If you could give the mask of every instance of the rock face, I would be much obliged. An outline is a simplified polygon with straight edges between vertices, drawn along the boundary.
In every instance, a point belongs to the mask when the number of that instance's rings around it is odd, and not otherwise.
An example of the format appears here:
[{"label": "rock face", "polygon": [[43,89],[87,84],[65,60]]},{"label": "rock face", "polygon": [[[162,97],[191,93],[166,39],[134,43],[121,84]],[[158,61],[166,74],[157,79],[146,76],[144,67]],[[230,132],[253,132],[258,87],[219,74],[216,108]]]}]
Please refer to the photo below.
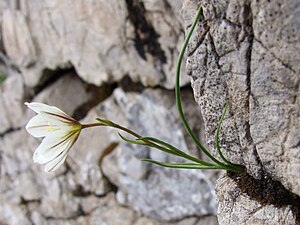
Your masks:
[{"label": "rock face", "polygon": [[[195,97],[200,106],[206,129],[207,138],[209,146],[213,148],[216,127],[226,101],[229,101],[230,109],[223,124],[221,141],[224,154],[231,162],[244,165],[248,173],[259,182],[265,177],[278,181],[286,188],[286,192],[294,193],[296,197],[300,195],[300,185],[299,181],[300,161],[299,150],[300,107],[299,100],[300,44],[299,35],[300,31],[299,2],[295,0],[277,1],[256,1],[252,0],[234,1],[184,1],[183,10],[186,29],[190,24],[197,8],[201,3],[204,13],[204,22],[200,22],[195,31],[188,49],[187,72],[191,77]],[[288,205],[276,208],[270,205],[263,205],[240,192],[232,180],[223,177],[218,183],[217,193],[219,204],[219,224],[296,224],[295,217]]]},{"label": "rock face", "polygon": [[[300,164],[299,147],[300,109],[299,95],[300,49],[299,31],[300,27],[299,4],[297,0],[258,1],[254,0],[187,0],[117,1],[42,1],[34,0],[30,1],[0,1],[0,72],[5,74],[6,79],[0,83],[0,203],[0,224],[117,224],[216,225],[216,211],[220,224],[299,224],[300,187],[299,178]],[[93,122],[97,116],[110,119],[129,127],[143,135],[159,137],[181,148],[197,153],[186,135],[177,115],[173,92],[165,90],[174,88],[174,75],[177,56],[184,37],[184,31],[189,27],[200,3],[203,7],[204,15],[189,43],[186,72],[191,78],[195,99],[199,104],[203,118],[208,146],[214,148],[215,132],[224,104],[228,100],[230,106],[222,127],[221,140],[223,152],[230,161],[245,166],[246,172],[240,175],[226,174],[218,180],[216,189],[218,205],[217,211],[213,189],[217,173],[204,171],[176,170],[162,168],[139,161],[145,157],[162,161],[176,161],[177,159],[149,149],[130,145],[120,141],[115,130],[97,128],[85,130],[71,151],[65,165],[54,174],[45,174],[41,165],[32,164],[32,153],[41,141],[29,136],[23,128],[34,114],[25,109],[24,101],[39,101],[57,106],[82,122]],[[199,136],[203,135],[201,113],[194,104],[191,90],[186,88],[182,92],[188,119]],[[183,75],[182,84],[186,84],[189,78]]]},{"label": "rock face", "polygon": [[[165,161],[174,161],[178,160],[163,153],[140,147],[127,144],[120,140],[116,130],[100,128],[86,129],[73,147],[64,166],[54,173],[45,174],[43,166],[32,163],[32,154],[41,141],[32,137],[23,129],[34,113],[24,107],[24,102],[34,101],[56,106],[83,123],[94,122],[97,116],[107,118],[129,127],[144,135],[149,135],[161,138],[183,149],[199,154],[187,137],[177,115],[173,91],[167,91],[174,87],[174,74],[178,52],[184,37],[184,29],[180,12],[181,1],[139,1],[135,0],[119,1],[52,1],[1,1],[0,6],[1,33],[0,38],[0,72],[5,74],[6,78],[0,85],[0,100],[1,106],[0,131],[0,202],[6,204],[0,204],[0,224],[52,224],[159,225],[174,225],[217,224],[214,185],[218,172],[165,169],[139,161],[144,157]],[[203,136],[202,119],[194,101],[191,88],[185,87],[182,92],[188,119],[198,136]],[[184,75],[182,84],[189,82],[189,78]],[[111,153],[102,158],[109,150]]]},{"label": "rock face", "polygon": [[[215,201],[211,183],[202,171],[184,170],[177,170],[158,167],[141,162],[138,158],[148,158],[159,161],[178,161],[177,157],[172,157],[164,153],[150,150],[148,147],[132,146],[121,142],[119,146],[103,163],[103,171],[107,178],[118,187],[117,200],[123,204],[130,205],[145,215],[161,220],[173,220],[188,216],[196,215],[200,216],[215,213]],[[114,93],[113,100],[107,102],[97,114],[102,115],[112,115],[114,111],[119,113],[120,121],[129,121],[128,125],[143,136],[154,136],[173,144],[181,149],[186,149],[184,138],[176,122],[176,110],[173,104],[169,110],[164,109],[164,105],[171,105],[169,99],[159,100],[165,94],[161,92],[147,90],[141,94],[126,94],[118,88]],[[155,114],[142,112],[151,112],[151,109]],[[112,101],[117,104],[111,104]]]},{"label": "rock face", "polygon": [[257,201],[252,198],[246,193],[238,187],[235,180],[231,178],[227,177],[223,177],[218,180],[218,184],[217,189],[219,206],[218,209],[218,219],[220,224],[270,224],[274,225],[289,224],[298,224],[297,220],[293,206],[289,205],[282,206],[278,207],[277,205],[269,204],[264,204]]},{"label": "rock face", "polygon": [[58,68],[75,68],[79,76],[88,83],[100,85],[106,82],[115,82],[120,80],[127,74],[135,81],[139,81],[146,86],[155,86],[159,85],[169,88],[173,87],[174,64],[183,38],[183,31],[179,12],[181,4],[179,0],[173,1],[152,1],[141,4],[135,0],[121,1],[115,0],[108,3],[104,1],[79,2],[69,1],[38,1],[22,2],[16,5],[9,1],[3,13],[2,26],[3,42],[6,53],[15,63],[22,72],[25,82],[29,86],[35,86],[45,80],[49,79],[49,72]]}]

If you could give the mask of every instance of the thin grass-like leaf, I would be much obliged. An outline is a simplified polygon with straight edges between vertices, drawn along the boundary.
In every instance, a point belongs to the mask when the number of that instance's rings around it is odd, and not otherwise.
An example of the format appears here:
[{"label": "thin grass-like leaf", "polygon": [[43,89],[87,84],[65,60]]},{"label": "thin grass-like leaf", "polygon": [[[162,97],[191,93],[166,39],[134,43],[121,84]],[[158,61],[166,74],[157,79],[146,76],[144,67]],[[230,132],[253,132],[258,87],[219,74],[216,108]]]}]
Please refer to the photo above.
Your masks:
[{"label": "thin grass-like leaf", "polygon": [[190,169],[223,169],[223,168],[216,165],[217,166],[211,166],[205,165],[194,163],[168,163],[156,161],[149,159],[142,159],[142,161],[149,162],[160,166],[172,168]]},{"label": "thin grass-like leaf", "polygon": [[123,140],[127,142],[132,144],[143,145],[148,145],[143,141],[135,139],[131,139],[124,136],[119,133],[118,134],[121,138]]},{"label": "thin grass-like leaf", "polygon": [[96,118],[96,120],[103,124],[111,127],[115,127],[115,124],[111,121],[99,118]]},{"label": "thin grass-like leaf", "polygon": [[152,147],[160,150],[169,154],[170,154],[178,156],[182,157],[180,155],[175,152],[171,150],[155,144],[150,141],[145,141],[140,138],[136,139],[130,139],[123,136],[119,133],[119,136],[125,141],[129,143],[140,145],[142,145]]},{"label": "thin grass-like leaf", "polygon": [[157,143],[157,144],[162,145],[166,147],[174,152],[175,152],[180,156],[186,159],[193,161],[197,163],[200,163],[204,165],[210,166],[214,166],[215,165],[208,162],[203,161],[200,159],[188,154],[173,146],[168,143],[165,142],[159,139],[151,137],[143,137],[139,139],[141,140],[145,140]]},{"label": "thin grass-like leaf", "polygon": [[220,143],[219,135],[220,135],[221,126],[225,116],[228,106],[228,102],[226,102],[225,106],[220,119],[219,123],[217,127],[216,138],[215,136],[216,146],[218,153],[224,162],[229,163],[227,164],[231,164],[224,156],[221,150]]}]

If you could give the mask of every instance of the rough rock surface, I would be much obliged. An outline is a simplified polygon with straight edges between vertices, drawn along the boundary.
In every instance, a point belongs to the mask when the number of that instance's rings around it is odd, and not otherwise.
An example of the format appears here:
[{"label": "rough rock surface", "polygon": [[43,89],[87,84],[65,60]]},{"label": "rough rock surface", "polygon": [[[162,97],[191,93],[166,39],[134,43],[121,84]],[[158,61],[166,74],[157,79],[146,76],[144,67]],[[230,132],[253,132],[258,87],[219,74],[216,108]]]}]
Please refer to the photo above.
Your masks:
[{"label": "rough rock surface", "polygon": [[285,206],[279,208],[271,204],[267,205],[262,204],[256,200],[252,199],[238,187],[236,183],[232,178],[227,177],[223,177],[219,179],[217,188],[219,207],[218,206],[219,222],[221,224],[257,224],[266,225],[270,224],[274,225],[291,224],[297,224],[296,217],[293,211],[291,206]]},{"label": "rough rock surface", "polygon": [[[117,198],[120,203],[132,206],[145,215],[162,220],[173,220],[188,216],[196,215],[200,216],[215,213],[215,201],[211,183],[202,171],[188,170],[178,170],[163,168],[139,161],[139,158],[148,158],[159,161],[178,161],[177,157],[172,157],[162,152],[150,150],[148,147],[134,146],[121,142],[119,147],[115,149],[115,152],[105,159],[103,163],[103,171],[107,178],[118,187]],[[146,90],[141,94],[126,94],[119,89],[116,89],[113,95],[114,99],[101,106],[97,111],[99,115],[113,115],[114,112],[118,112],[118,123],[129,122],[128,126],[143,136],[154,136],[173,144],[181,149],[185,150],[186,146],[183,135],[176,121],[177,113],[175,108],[168,99],[161,100],[162,92]],[[165,105],[173,106],[166,110]]]},{"label": "rough rock surface", "polygon": [[[188,149],[198,154],[186,135],[177,115],[173,91],[166,90],[174,87],[174,73],[178,52],[184,37],[184,29],[180,12],[181,1],[158,0],[148,1],[129,0],[99,1],[34,1],[0,1],[0,72],[5,74],[6,79],[0,82],[0,202],[6,204],[0,204],[0,224],[24,225],[31,224],[62,224],[139,225],[143,224],[156,225],[184,225],[217,224],[214,184],[218,173],[206,171],[178,170],[162,169],[142,162],[138,159],[146,156],[153,159],[174,160],[161,153],[125,144],[112,129],[96,128],[84,130],[70,152],[66,162],[57,172],[48,174],[43,171],[43,166],[32,163],[32,154],[40,142],[25,131],[24,127],[34,113],[25,107],[24,102],[37,101],[57,106],[83,123],[94,122],[97,116],[109,118],[134,129],[143,134],[161,137],[184,149]],[[194,101],[191,89],[186,87],[183,91],[186,112],[197,134],[203,136],[202,126],[203,122]],[[103,159],[103,154],[109,149],[114,150]],[[190,80],[186,75],[181,83],[186,83]]]},{"label": "rough rock surface", "polygon": [[[213,148],[214,144],[216,127],[226,101],[229,100],[229,111],[223,124],[221,139],[224,154],[231,162],[240,164],[245,166],[248,173],[259,181],[266,176],[281,183],[288,191],[300,196],[299,174],[300,168],[300,138],[299,134],[300,126],[300,106],[299,102],[300,64],[300,41],[299,36],[300,30],[299,1],[295,0],[258,1],[254,0],[224,1],[186,0],[183,6],[183,11],[186,29],[191,23],[197,8],[201,3],[204,13],[204,21],[198,24],[188,48],[187,73],[191,76],[195,99],[200,105],[206,129],[206,133],[209,146]],[[271,220],[272,216],[281,218],[278,223],[286,221],[283,217],[295,218],[287,208],[275,208],[269,205],[265,206],[257,202],[251,201],[241,193],[241,198],[236,200],[231,186],[221,179],[218,184],[217,193],[219,197],[219,218],[221,224],[273,224]],[[228,206],[222,195],[226,195],[232,204]],[[289,224],[296,224],[293,219]],[[243,209],[245,213],[239,213]],[[257,220],[258,216],[262,219]]]},{"label": "rough rock surface", "polygon": [[120,81],[127,73],[133,81],[140,81],[147,86],[155,86],[159,85],[169,88],[173,88],[173,77],[177,55],[183,38],[182,20],[179,12],[181,5],[180,0],[164,1],[157,0],[141,2],[134,0],[121,1],[117,0],[108,1],[44,1],[35,0],[26,2],[20,1],[18,5],[7,0],[2,19],[3,46],[7,54],[22,72],[26,85],[35,86],[51,77],[49,72],[58,68],[75,68],[79,76],[87,82],[98,86],[106,82]]},{"label": "rough rock surface", "polygon": [[[101,170],[98,164],[103,152],[108,146],[116,142],[120,142],[116,132],[108,128],[96,128],[84,131],[72,150],[64,166],[54,174],[45,174],[41,165],[33,164],[32,159],[32,154],[40,141],[29,136],[23,128],[29,118],[33,116],[32,111],[26,110],[27,114],[21,121],[19,126],[3,133],[0,140],[1,165],[0,196],[1,201],[6,203],[0,207],[0,222],[6,224],[140,224],[146,221],[149,224],[181,224],[192,225],[202,221],[199,216],[214,214],[216,209],[213,185],[202,171],[193,171],[161,170],[156,167],[140,162],[139,157],[146,156],[156,159],[167,159],[164,154],[152,152],[147,149],[134,148],[121,142],[111,154],[105,157]],[[186,145],[177,116],[172,93],[168,91],[147,89],[140,93],[125,93],[119,88],[114,91],[112,96],[90,110],[82,122],[93,122],[97,116],[114,118],[118,122],[130,126],[142,133],[155,135],[157,124],[161,125],[157,136],[165,138],[184,148]],[[31,100],[45,102],[59,106],[72,115],[89,102],[92,94],[87,92],[86,85],[73,74],[68,74],[63,76],[52,84],[44,88]],[[207,215],[203,220],[207,224],[217,224],[216,217]],[[22,111],[16,110],[20,114],[25,111],[23,96],[17,101]],[[1,86],[2,88],[14,80],[15,76],[9,76]],[[178,222],[160,222],[161,219],[166,221],[177,218]],[[72,88],[63,88],[63,84],[72,84]],[[9,95],[10,89],[3,89],[5,95]],[[66,98],[59,98],[62,94]],[[73,99],[73,104],[68,103]],[[156,113],[150,113],[152,109]],[[183,182],[178,184],[178,180]]]}]

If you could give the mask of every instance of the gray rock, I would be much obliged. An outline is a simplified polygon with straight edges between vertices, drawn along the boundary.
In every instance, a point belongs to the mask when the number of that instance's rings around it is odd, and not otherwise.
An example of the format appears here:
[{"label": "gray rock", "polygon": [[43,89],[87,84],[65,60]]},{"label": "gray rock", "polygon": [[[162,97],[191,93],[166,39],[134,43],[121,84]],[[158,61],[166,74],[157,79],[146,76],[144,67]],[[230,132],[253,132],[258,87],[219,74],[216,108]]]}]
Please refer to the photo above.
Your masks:
[{"label": "gray rock", "polygon": [[24,98],[25,92],[22,78],[21,74],[17,73],[13,73],[8,77],[7,77],[0,87],[0,98],[1,106],[0,129],[0,134],[8,131],[12,129],[17,129],[24,126]]},{"label": "gray rock", "polygon": [[[0,124],[0,133],[2,134],[8,131],[11,127],[10,121],[8,119],[9,117],[7,112],[5,108],[5,107],[1,107],[1,111]],[[0,93],[0,104],[3,106],[4,104],[4,100],[3,95],[1,90]]]},{"label": "gray rock", "polygon": [[[87,116],[81,122],[94,122],[96,116],[112,119],[141,133],[162,138],[181,148],[190,150],[196,154],[194,145],[186,142],[176,111],[173,92],[163,91],[156,87],[174,88],[175,63],[183,38],[183,24],[179,13],[181,5],[180,1],[155,1],[99,2],[86,2],[82,3],[70,1],[30,1],[26,2],[8,1],[0,3],[1,42],[0,47],[0,66],[9,72],[5,81],[0,88],[1,117],[0,122],[0,202],[6,202],[0,206],[0,223],[7,224],[139,224],[174,224],[181,225],[200,224],[202,220],[199,215],[216,214],[213,188],[215,173],[196,171],[162,169],[140,161],[140,157],[149,157],[156,160],[169,161],[177,159],[148,149],[124,144],[113,129],[95,128],[83,131],[79,139],[70,152],[66,162],[55,174],[45,174],[41,165],[33,164],[32,153],[39,144],[40,140],[30,137],[23,128],[34,113],[24,107],[24,101],[37,101],[57,106],[69,114],[81,119],[87,112]],[[128,75],[133,82],[139,82],[148,87],[155,86],[138,93],[125,93],[118,88],[111,97],[98,105],[102,101],[109,95],[118,82]],[[193,98],[190,99],[185,108],[192,125],[200,136],[202,123],[199,113],[193,105]],[[105,158],[103,165],[104,174],[99,166],[102,153],[115,143],[119,144],[110,155]],[[216,216],[206,216],[202,222],[215,224]],[[183,77],[182,84],[188,83],[188,77]],[[156,219],[171,220],[171,222],[161,222]],[[96,84],[98,88],[87,83]],[[193,96],[187,95],[184,100]]]},{"label": "gray rock", "polygon": [[89,224],[96,225],[132,225],[135,219],[135,212],[125,207],[119,205],[114,199],[114,196],[111,192],[111,194],[102,199],[101,204],[96,210],[94,210],[89,218]]},{"label": "gray rock", "polygon": [[220,224],[229,224],[233,225],[237,224],[241,225],[256,224],[270,224],[274,225],[291,224],[297,224],[296,218],[292,211],[292,208],[289,206],[279,208],[273,205],[265,205],[255,200],[250,198],[247,194],[243,193],[239,187],[236,184],[234,180],[228,177],[221,177],[217,183],[217,198],[219,203],[218,212],[218,219]]},{"label": "gray rock", "polygon": [[[194,170],[181,170],[169,169],[151,165],[140,161],[140,158],[148,158],[159,161],[179,161],[174,157],[170,156],[157,150],[151,150],[147,147],[129,145],[123,142],[121,142],[111,155],[105,158],[103,164],[103,170],[109,180],[115,184],[118,188],[117,198],[120,203],[128,205],[148,216],[161,220],[170,220],[179,219],[187,216],[196,215],[200,216],[214,213],[215,209],[214,194],[212,190],[212,185],[203,172]],[[126,94],[118,88],[114,93],[114,99],[98,108],[99,114],[104,115],[109,115],[114,118],[114,112],[118,112],[117,123],[125,124],[129,123],[132,129],[144,136],[153,136],[166,141],[182,149],[186,149],[186,145],[183,136],[176,122],[176,115],[174,110],[165,108],[165,105],[169,105],[168,101],[162,101],[158,92],[146,91],[139,95],[135,94]],[[109,102],[115,102],[113,105]],[[123,122],[120,121],[123,116]]]},{"label": "gray rock", "polygon": [[147,86],[154,86],[159,85],[169,88],[174,87],[173,75],[175,71],[175,64],[181,43],[183,39],[183,33],[180,15],[174,12],[179,12],[181,4],[179,0],[165,1],[138,2],[132,1],[126,3],[115,0],[109,2],[83,3],[70,1],[62,2],[56,2],[32,1],[24,3],[7,5],[3,14],[2,31],[4,35],[3,42],[5,50],[10,57],[19,67],[24,77],[25,83],[29,86],[34,86],[51,77],[45,72],[59,68],[69,68],[74,67],[81,78],[88,82],[99,86],[105,82],[114,82],[122,79],[127,74],[135,81],[139,81]]},{"label": "gray rock", "polygon": [[[268,176],[280,182],[286,189],[298,195],[300,194],[299,171],[300,160],[299,153],[299,125],[300,112],[299,95],[300,45],[299,36],[299,6],[298,1],[214,1],[202,1],[183,1],[183,11],[186,27],[190,25],[200,3],[203,7],[205,22],[199,22],[188,48],[187,74],[191,76],[195,99],[200,105],[206,129],[206,135],[210,149],[214,148],[216,127],[226,101],[229,100],[229,111],[226,116],[221,130],[221,143],[224,155],[232,162],[244,165],[250,175],[258,179]],[[290,210],[289,205],[285,208],[277,208],[270,205],[262,206],[244,196],[239,199],[233,199],[231,183],[222,182],[223,186],[218,188],[217,193],[219,197],[219,224],[273,224],[271,218],[275,217],[275,224],[296,224],[294,216]],[[230,205],[224,200],[223,195],[230,199]],[[286,218],[293,218],[288,223]]]},{"label": "gray rock", "polygon": [[32,34],[30,33],[30,29],[27,24],[25,16],[21,11],[7,9],[3,11],[2,18],[2,25],[3,43],[5,47],[6,53],[14,63],[21,67],[28,67],[32,64],[36,62],[37,58],[37,53],[33,41]]},{"label": "gray rock", "polygon": [[72,115],[75,113],[78,108],[85,104],[89,102],[92,97],[92,93],[88,92],[87,87],[86,89],[86,84],[82,82],[74,72],[69,72],[71,73],[64,74],[60,79],[44,88],[42,92],[38,93],[31,101],[37,102],[41,102],[46,104],[55,106],[64,110],[67,114]]},{"label": "gray rock", "polygon": [[284,186],[296,194],[300,196],[300,179],[294,179],[299,176],[300,166],[300,155],[296,152],[300,152],[300,138],[299,134],[300,126],[300,102],[299,98],[300,92],[299,85],[300,79],[299,75],[300,69],[300,41],[299,37],[300,27],[300,4],[296,1],[279,1],[271,4],[253,4],[254,24],[253,22],[254,34],[254,39],[252,53],[251,94],[250,108],[251,112],[250,117],[251,135],[256,146],[259,157],[262,163],[269,174],[277,180],[281,181]]}]

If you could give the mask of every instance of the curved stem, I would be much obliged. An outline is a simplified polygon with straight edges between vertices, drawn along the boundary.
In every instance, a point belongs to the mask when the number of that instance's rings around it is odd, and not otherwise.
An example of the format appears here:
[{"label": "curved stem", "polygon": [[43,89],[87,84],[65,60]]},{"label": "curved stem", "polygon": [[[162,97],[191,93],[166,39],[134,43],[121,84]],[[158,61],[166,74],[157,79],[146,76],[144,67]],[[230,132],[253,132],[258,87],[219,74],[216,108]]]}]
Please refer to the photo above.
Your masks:
[{"label": "curved stem", "polygon": [[224,164],[215,158],[200,142],[194,134],[188,123],[186,119],[183,111],[181,102],[180,85],[180,70],[184,54],[191,36],[203,11],[202,12],[202,7],[200,7],[195,18],[193,23],[185,39],[181,50],[178,58],[176,70],[176,77],[175,94],[177,107],[179,114],[180,117],[188,133],[194,141],[199,149],[205,153],[211,160],[219,165],[225,166],[224,165]]}]

